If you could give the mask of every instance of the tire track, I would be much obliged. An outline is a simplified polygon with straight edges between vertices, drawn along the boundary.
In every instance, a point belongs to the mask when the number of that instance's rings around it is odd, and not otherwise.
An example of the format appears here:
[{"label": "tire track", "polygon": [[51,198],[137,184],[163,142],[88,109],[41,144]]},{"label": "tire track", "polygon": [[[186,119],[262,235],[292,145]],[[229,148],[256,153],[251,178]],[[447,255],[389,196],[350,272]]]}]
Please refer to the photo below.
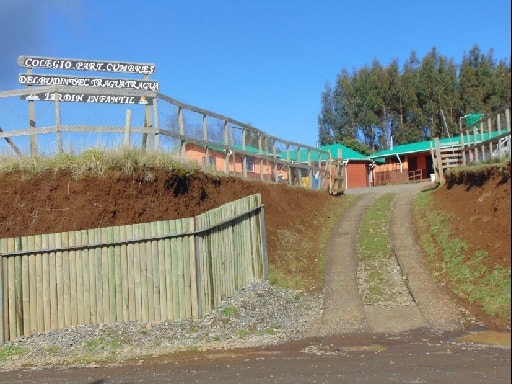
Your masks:
[{"label": "tire track", "polygon": [[[388,332],[392,333],[427,327],[444,331],[463,329],[463,318],[461,312],[432,280],[424,263],[422,253],[415,242],[413,233],[412,212],[414,197],[422,190],[432,186],[430,182],[353,190],[348,193],[358,194],[356,201],[345,213],[338,223],[330,237],[327,245],[324,308],[321,319],[310,330],[310,336],[325,336],[344,333],[370,332],[381,333]],[[360,297],[357,279],[357,257],[356,250],[357,232],[364,214],[377,198],[388,192],[395,195],[392,205],[388,231],[398,267],[398,272],[405,276],[404,282],[411,297],[400,305],[364,305]]]},{"label": "tire track", "polygon": [[355,256],[356,232],[365,211],[374,201],[377,195],[365,194],[358,197],[354,203],[344,214],[331,234],[327,245],[324,305],[324,312],[319,322],[312,327],[312,336],[326,336],[339,333],[368,331],[368,327],[363,306],[359,298],[356,276],[356,260]]},{"label": "tire track", "polygon": [[464,318],[462,312],[432,279],[423,260],[423,254],[416,243],[413,235],[414,231],[412,219],[412,208],[415,195],[421,191],[407,190],[400,195],[396,197],[393,203],[390,227],[390,234],[392,239],[394,251],[402,272],[406,277],[408,287],[426,323],[429,327],[446,331],[463,329]]}]

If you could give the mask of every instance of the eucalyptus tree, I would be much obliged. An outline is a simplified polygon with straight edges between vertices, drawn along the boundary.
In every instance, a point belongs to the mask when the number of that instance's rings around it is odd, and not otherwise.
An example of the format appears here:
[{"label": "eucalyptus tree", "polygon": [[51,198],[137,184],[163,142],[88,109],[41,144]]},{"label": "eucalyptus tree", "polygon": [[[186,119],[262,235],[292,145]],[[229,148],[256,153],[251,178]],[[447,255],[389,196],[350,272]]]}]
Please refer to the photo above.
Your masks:
[{"label": "eucalyptus tree", "polygon": [[322,92],[321,99],[322,105],[320,114],[318,117],[318,123],[319,133],[318,140],[320,145],[326,145],[335,143],[335,138],[336,132],[339,128],[336,122],[337,118],[334,105],[333,104],[333,97],[332,90],[328,82],[324,87],[324,91]]},{"label": "eucalyptus tree", "polygon": [[493,86],[495,93],[490,100],[491,108],[494,110],[503,106],[510,105],[511,101],[511,68],[510,57],[507,63],[505,60],[501,60],[498,64],[496,68],[494,79]]},{"label": "eucalyptus tree", "polygon": [[321,145],[331,144],[356,139],[356,134],[354,116],[351,111],[355,110],[352,102],[353,94],[351,77],[345,69],[337,77],[337,81],[334,89],[331,88],[329,84],[326,84],[321,96],[322,104],[321,111],[318,117],[319,141]]},{"label": "eucalyptus tree", "polygon": [[[451,134],[450,130],[445,126],[444,111],[447,107],[450,111],[457,107],[454,103],[457,86],[456,68],[452,61],[447,59],[439,54],[435,46],[423,59],[421,65],[418,92],[418,101],[422,110],[424,115],[428,117],[430,137],[439,137],[446,136]],[[452,132],[454,128],[452,125]]]},{"label": "eucalyptus tree", "polygon": [[381,90],[379,86],[379,68],[375,61],[373,67],[364,66],[356,73],[352,80],[354,90],[353,109],[353,115],[363,142],[375,150],[378,142],[377,138],[380,133],[380,129],[382,118],[383,102],[381,98]]},{"label": "eucalyptus tree", "polygon": [[318,119],[320,143],[344,142],[354,145],[354,139],[374,149],[388,146],[391,136],[396,145],[456,134],[459,120],[464,114],[480,112],[487,113],[509,104],[511,99],[511,74],[510,57],[507,61],[500,61],[497,66],[492,57],[492,51],[487,55],[483,55],[476,44],[464,58],[459,68],[453,60],[440,55],[435,46],[421,61],[413,50],[401,70],[396,59],[385,68],[375,58],[371,66],[366,65],[350,73],[345,69],[341,70],[333,89],[327,86],[322,94],[322,109]]},{"label": "eucalyptus tree", "polygon": [[354,88],[352,77],[346,69],[343,69],[337,79],[336,87],[333,91],[333,103],[337,119],[337,123],[338,127],[336,131],[335,138],[336,142],[346,142],[353,139],[357,139],[357,131],[356,112],[357,110],[355,105],[356,97],[356,91]]},{"label": "eucalyptus tree", "polygon": [[459,78],[461,99],[461,110],[462,114],[479,113],[487,113],[499,107],[499,105],[493,105],[489,103],[493,100],[494,88],[495,65],[491,50],[487,55],[482,53],[479,47],[475,44],[468,54],[464,54],[460,70]]},{"label": "eucalyptus tree", "polygon": [[388,147],[393,143],[400,143],[395,141],[404,124],[405,107],[404,96],[404,86],[397,59],[394,59],[389,66],[384,69],[383,81],[381,86],[384,100],[384,115],[385,123],[383,133],[383,140],[380,145]]},{"label": "eucalyptus tree", "polygon": [[399,144],[423,140],[427,136],[425,133],[425,128],[427,125],[428,119],[424,114],[418,101],[418,92],[420,80],[420,76],[421,62],[415,51],[412,51],[408,59],[404,64],[402,74],[404,111],[402,116],[403,122],[400,130],[396,135],[396,143]]}]

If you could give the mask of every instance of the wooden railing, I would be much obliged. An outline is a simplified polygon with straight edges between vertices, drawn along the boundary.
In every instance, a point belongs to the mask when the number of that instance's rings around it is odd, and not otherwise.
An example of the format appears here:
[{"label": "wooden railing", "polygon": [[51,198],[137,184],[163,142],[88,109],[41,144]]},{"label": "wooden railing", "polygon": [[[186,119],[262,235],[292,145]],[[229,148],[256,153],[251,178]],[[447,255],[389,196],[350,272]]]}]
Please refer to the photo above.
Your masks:
[{"label": "wooden railing", "polygon": [[[242,177],[247,177],[249,171],[248,158],[263,165],[272,169],[271,175],[261,173],[257,176],[263,181],[270,180],[276,181],[280,169],[287,174],[295,173],[304,175],[312,179],[316,168],[321,168],[330,175],[325,179],[331,179],[331,154],[318,148],[282,139],[264,132],[238,120],[210,111],[184,103],[160,93],[126,89],[122,90],[123,94],[138,97],[143,94],[151,101],[146,105],[129,104],[129,109],[124,110],[119,105],[112,107],[112,114],[105,114],[100,124],[92,124],[80,121],[71,123],[63,116],[72,116],[77,103],[59,101],[58,93],[70,93],[108,95],[114,90],[91,87],[43,86],[9,91],[0,91],[0,116],[4,112],[3,104],[14,103],[16,98],[19,109],[26,109],[28,104],[28,118],[24,121],[18,122],[18,128],[8,128],[1,124],[0,139],[9,141],[9,147],[19,155],[34,156],[41,153],[39,142],[44,137],[49,144],[44,144],[44,153],[61,153],[66,151],[65,136],[74,144],[80,142],[82,136],[89,135],[95,136],[100,140],[108,135],[116,137],[111,140],[118,146],[138,146],[147,151],[171,152],[176,156],[186,160],[185,147],[189,142],[205,148],[205,158],[212,148],[225,152],[225,168],[218,170],[229,174],[231,170],[230,163],[237,153],[243,157]],[[54,109],[49,115],[54,117],[54,121],[44,125],[39,122],[35,107],[37,103],[44,103],[48,109],[54,103]],[[53,101],[33,101],[28,98],[35,93],[48,93],[54,95]],[[291,158],[290,153],[306,153],[306,159],[299,161]],[[133,124],[135,112],[143,115],[143,123]],[[323,163],[313,160],[322,158]],[[119,121],[124,121],[125,125],[119,125]],[[138,137],[140,144],[134,144]],[[5,111],[13,111],[10,106]],[[45,122],[49,121],[47,113]],[[92,104],[87,108],[95,108]],[[76,140],[70,140],[70,135]]]},{"label": "wooden railing", "polygon": [[476,163],[487,161],[493,157],[499,157],[509,154],[510,142],[509,144],[510,132],[510,108],[504,108],[492,114],[486,115],[466,131],[461,132],[461,144],[462,160],[463,164]]},{"label": "wooden railing", "polygon": [[434,145],[431,149],[434,169],[438,181],[444,184],[444,174],[448,169],[465,165],[481,163],[496,158],[510,156],[510,138],[511,134],[510,111],[510,106],[498,110],[490,114],[483,116],[480,120],[464,131],[460,132],[460,139],[457,143],[453,143],[449,146],[442,147],[439,138],[434,139]]},{"label": "wooden railing", "polygon": [[407,171],[393,170],[387,171],[374,172],[374,179],[373,186],[386,185],[392,185],[405,183],[409,181],[409,176]]},{"label": "wooden railing", "polygon": [[260,195],[256,194],[219,207],[203,214],[198,217],[52,234],[0,239],[0,344],[31,333],[71,327],[76,325],[136,321],[144,322],[202,317],[237,290],[246,287],[251,282],[268,278],[266,246],[263,208]]},{"label": "wooden railing", "polygon": [[422,169],[418,169],[413,171],[408,171],[409,182],[410,181],[422,181],[423,179],[423,171]]}]

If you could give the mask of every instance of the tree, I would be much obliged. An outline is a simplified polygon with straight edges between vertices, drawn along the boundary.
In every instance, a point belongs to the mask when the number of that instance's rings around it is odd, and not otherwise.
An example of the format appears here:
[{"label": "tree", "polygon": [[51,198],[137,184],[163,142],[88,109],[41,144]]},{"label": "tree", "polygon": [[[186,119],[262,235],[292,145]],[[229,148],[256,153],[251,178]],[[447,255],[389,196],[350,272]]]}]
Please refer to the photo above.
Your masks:
[{"label": "tree", "polygon": [[427,119],[424,115],[418,100],[418,93],[420,74],[421,62],[417,56],[415,51],[412,51],[404,66],[402,74],[403,94],[403,100],[404,104],[403,111],[403,122],[399,131],[395,132],[394,143],[401,144],[422,140],[425,138],[424,129],[427,125]]},{"label": "tree", "polygon": [[364,144],[369,145],[374,151],[376,143],[376,129],[381,122],[382,101],[380,97],[378,83],[378,70],[365,66],[359,70],[353,78],[353,86],[355,94],[353,110],[354,118],[362,138]]},{"label": "tree", "polygon": [[336,114],[334,108],[332,97],[332,91],[330,85],[326,82],[324,89],[321,96],[322,104],[322,109],[318,118],[319,134],[318,140],[320,145],[326,145],[334,143],[335,133],[337,129],[336,118]]},{"label": "tree", "polygon": [[488,55],[484,55],[481,51],[479,47],[475,45],[466,56],[465,53],[461,66],[459,79],[460,85],[461,99],[462,101],[461,106],[464,114],[473,113],[485,113],[490,112],[497,106],[492,106],[488,104],[491,99],[493,88],[493,78],[495,74],[494,66],[494,62],[492,58],[492,50]]},{"label": "tree", "polygon": [[508,63],[502,60],[498,64],[495,69],[494,74],[490,81],[490,92],[487,99],[487,103],[489,104],[491,111],[498,109],[503,106],[510,104],[511,90],[511,71],[510,60]]},{"label": "tree", "polygon": [[391,136],[395,144],[402,144],[455,134],[458,130],[459,119],[466,114],[479,112],[488,113],[511,103],[511,71],[510,58],[506,61],[501,61],[496,65],[491,51],[485,56],[476,45],[464,57],[460,68],[454,61],[439,54],[435,46],[421,61],[413,50],[401,70],[396,59],[384,68],[378,60],[374,59],[371,66],[366,65],[350,73],[345,68],[339,73],[334,88],[326,87],[322,95],[322,108],[319,117],[319,139],[322,144],[334,142],[351,143],[354,139],[374,149],[388,146]]},{"label": "tree", "polygon": [[336,88],[333,91],[333,100],[332,98],[335,113],[337,118],[337,125],[335,135],[335,140],[339,142],[345,139],[356,139],[356,128],[354,100],[355,100],[355,91],[353,86],[352,77],[347,70],[342,70],[341,74],[337,78]]}]

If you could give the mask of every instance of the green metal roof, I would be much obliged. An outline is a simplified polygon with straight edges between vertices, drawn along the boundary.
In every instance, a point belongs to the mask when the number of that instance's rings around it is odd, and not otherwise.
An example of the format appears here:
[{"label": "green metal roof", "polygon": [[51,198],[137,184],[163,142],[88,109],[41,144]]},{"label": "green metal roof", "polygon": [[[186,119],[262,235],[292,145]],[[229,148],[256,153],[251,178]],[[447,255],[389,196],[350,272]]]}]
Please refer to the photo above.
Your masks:
[{"label": "green metal roof", "polygon": [[[319,151],[329,152],[332,158],[339,158],[339,153],[341,150],[341,158],[349,160],[371,161],[368,157],[352,149],[341,144],[334,144],[317,147],[318,152],[313,149],[309,150],[311,159],[312,162],[323,161],[328,160],[328,155]],[[308,162],[308,149],[301,149],[298,151],[290,151],[290,160],[297,162],[304,163]],[[282,159],[286,158],[286,154],[281,154]]]},{"label": "green metal roof", "polygon": [[[417,153],[430,151],[430,147],[435,148],[435,140],[429,140],[427,141],[398,145],[392,149],[388,149],[377,152],[369,156],[370,159],[382,158],[396,155]],[[491,139],[507,132],[507,131],[498,132],[497,130],[492,132],[484,132],[483,134],[469,135],[464,135],[464,144],[467,145]],[[443,138],[439,140],[441,149],[449,147],[458,146],[461,144],[461,136],[457,136],[452,138]]]},{"label": "green metal roof", "polygon": [[[303,148],[298,151],[289,151],[290,161],[294,162],[307,163],[308,161],[308,151],[309,151],[312,162],[323,161],[327,161],[328,155],[324,152],[329,152],[332,158],[338,158],[340,150],[343,159],[354,160],[371,161],[368,157],[352,149],[341,144],[333,144],[310,149]],[[273,156],[273,152],[269,151],[261,151],[257,148],[245,146],[245,152]],[[281,151],[276,154],[276,157],[285,160],[287,159],[287,155],[285,151]],[[223,152],[224,148],[220,146],[210,145],[207,147],[219,152]],[[237,150],[242,150],[242,145],[235,145],[231,147]]]},{"label": "green metal roof", "polygon": [[[308,151],[310,155],[311,162],[326,161],[328,156],[324,152],[329,152],[333,159],[339,158],[339,153],[341,150],[341,158],[345,160],[368,161],[384,161],[384,157],[425,152],[429,152],[431,147],[435,147],[435,140],[428,140],[426,141],[398,145],[391,149],[386,149],[375,153],[369,156],[364,155],[342,144],[325,145],[314,149],[301,149],[298,151],[289,151],[290,161],[304,163],[308,163]],[[500,132],[496,131],[469,135],[464,135],[464,144],[467,145],[487,140],[511,131],[505,131]],[[443,138],[439,140],[441,148],[447,148],[460,145],[461,137],[457,136],[452,138]],[[245,146],[245,152],[273,156],[272,151],[261,151],[257,148]],[[223,147],[212,145],[208,147],[219,152],[225,151]],[[286,160],[287,156],[286,152],[279,152],[275,155],[281,159]],[[242,150],[242,145],[234,145],[235,150]]]},{"label": "green metal roof", "polygon": [[[270,151],[265,151],[263,150],[261,151],[257,148],[249,146],[245,146],[245,149],[243,149],[242,145],[241,145],[235,144],[237,145],[230,146],[236,150],[234,151],[238,150],[242,151],[243,150],[246,152],[254,154],[262,154],[266,156],[273,156],[273,153]],[[219,146],[215,145],[208,145],[208,148],[218,152],[223,152],[225,151],[224,147]],[[276,157],[279,157],[279,153],[278,156]]]},{"label": "green metal roof", "polygon": [[341,150],[343,160],[344,159],[353,160],[357,160],[370,161],[368,156],[362,154],[342,144],[331,144],[333,145],[321,146],[320,145],[320,149],[330,152],[333,158],[338,158],[338,151]]}]

